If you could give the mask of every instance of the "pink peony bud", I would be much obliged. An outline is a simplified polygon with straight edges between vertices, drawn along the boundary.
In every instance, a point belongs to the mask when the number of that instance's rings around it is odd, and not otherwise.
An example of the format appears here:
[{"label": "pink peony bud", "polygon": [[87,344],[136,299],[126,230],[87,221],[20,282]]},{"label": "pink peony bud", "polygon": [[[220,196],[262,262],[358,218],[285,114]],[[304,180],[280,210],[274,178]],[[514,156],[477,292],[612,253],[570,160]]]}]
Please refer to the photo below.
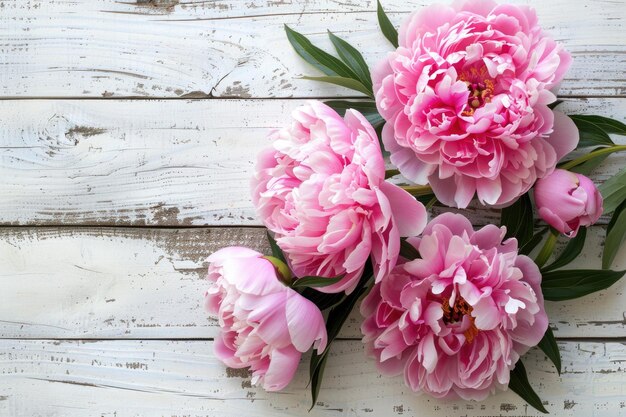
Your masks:
[{"label": "pink peony bud", "polygon": [[210,313],[217,315],[221,329],[220,335],[216,338],[214,347],[216,356],[229,367],[236,368],[250,367],[253,374],[252,383],[259,383],[268,391],[282,390],[293,378],[302,354],[314,346],[319,352],[326,348],[327,338],[324,320],[320,311],[313,303],[280,282],[275,266],[260,253],[243,247],[228,247],[213,253],[209,258],[208,280],[214,283],[205,294],[205,306]]},{"label": "pink peony bud", "polygon": [[586,176],[557,168],[551,175],[537,181],[534,192],[535,201],[541,218],[555,229],[569,237],[575,237],[580,226],[590,226],[598,220],[603,211],[603,201],[600,193],[592,181]]}]

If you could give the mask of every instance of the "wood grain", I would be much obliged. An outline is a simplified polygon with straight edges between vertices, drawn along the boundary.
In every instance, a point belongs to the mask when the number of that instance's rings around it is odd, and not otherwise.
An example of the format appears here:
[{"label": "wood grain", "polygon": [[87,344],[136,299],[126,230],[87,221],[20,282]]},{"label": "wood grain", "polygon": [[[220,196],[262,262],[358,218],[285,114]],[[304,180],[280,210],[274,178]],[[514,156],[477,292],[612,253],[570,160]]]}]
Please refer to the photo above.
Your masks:
[{"label": "wood grain", "polygon": [[[433,416],[541,416],[512,392],[499,393],[480,403],[457,400],[439,400],[426,396],[417,396],[404,386],[402,378],[386,378],[379,375],[372,360],[365,360],[363,345],[357,341],[339,341],[333,346],[324,377],[324,382],[316,408],[307,415],[310,401],[307,366],[303,363],[291,384],[281,393],[269,393],[252,386],[247,371],[227,369],[212,355],[212,341],[99,341],[91,342],[0,340],[0,414],[15,416],[62,416],[67,417],[91,415],[120,417],[129,416],[281,416],[309,415],[313,417],[333,415],[372,417],[408,415]],[[560,342],[564,368],[563,374],[559,376],[540,351],[533,350],[525,356],[525,363],[534,386],[553,416],[623,416],[625,391],[623,366],[626,359],[626,347],[620,343]]]},{"label": "wood grain", "polygon": [[[310,0],[214,1],[143,0],[129,1],[102,0],[57,1],[41,0],[3,0],[0,16],[0,51],[3,56],[3,69],[0,73],[0,97],[235,97],[246,98],[355,96],[354,92],[297,78],[316,73],[292,51],[284,35],[283,24],[288,24],[308,36],[327,50],[332,50],[326,35],[326,29],[333,30],[363,51],[366,61],[372,66],[391,49],[376,25],[375,2]],[[626,19],[626,9],[621,1],[602,0],[593,2],[560,0],[548,1],[515,1],[532,5],[537,9],[541,24],[573,54],[574,63],[561,87],[562,95],[626,95],[623,70],[626,59],[626,46],[621,35]],[[384,2],[392,20],[397,25],[412,11],[432,2],[391,0]]]},{"label": "wood grain", "polygon": [[[101,228],[2,228],[0,232],[0,308],[0,338],[116,338],[129,339],[212,338],[218,333],[217,323],[203,311],[203,294],[208,285],[204,279],[206,272],[206,257],[217,249],[232,245],[244,245],[269,254],[264,228],[135,229]],[[626,278],[622,280],[608,290],[568,302],[546,302],[546,308],[557,337],[626,337]],[[598,226],[590,230],[584,253],[572,264],[571,268],[599,268],[604,230]],[[360,338],[360,315],[355,311],[340,335],[345,338]],[[616,258],[614,269],[626,269],[626,244]]]},{"label": "wood grain", "polygon": [[[148,225],[163,226],[214,225],[260,225],[250,201],[249,182],[258,152],[268,144],[266,137],[269,131],[289,123],[290,110],[305,102],[300,100],[167,100],[147,101],[125,100],[117,101],[93,100],[20,100],[0,102],[3,123],[0,128],[0,225]],[[600,114],[624,120],[626,113],[626,99],[571,99],[562,104],[562,110],[572,113]],[[623,155],[611,156],[593,177],[601,182],[623,167]],[[466,211],[477,224],[497,222],[498,213],[481,208],[479,213]],[[617,142],[626,143],[626,137],[615,137]]]}]

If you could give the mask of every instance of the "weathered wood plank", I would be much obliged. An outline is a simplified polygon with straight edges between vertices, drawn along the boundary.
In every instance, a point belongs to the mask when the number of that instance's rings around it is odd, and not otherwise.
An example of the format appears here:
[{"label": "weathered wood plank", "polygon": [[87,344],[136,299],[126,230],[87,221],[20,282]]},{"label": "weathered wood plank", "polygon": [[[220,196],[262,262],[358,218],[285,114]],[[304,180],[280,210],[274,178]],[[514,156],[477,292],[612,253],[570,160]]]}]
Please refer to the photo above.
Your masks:
[{"label": "weathered wood plank", "polygon": [[[284,36],[282,24],[290,24],[330,51],[326,28],[339,33],[364,52],[366,61],[371,65],[381,59],[390,47],[380,33],[376,24],[375,1],[351,2],[315,0],[303,2],[265,0],[252,2],[243,0],[217,1],[139,0],[126,2],[113,0],[50,1],[46,0],[4,0],[0,15],[0,51],[3,56],[3,69],[0,73],[0,96],[10,97],[296,97],[356,95],[348,90],[297,79],[301,74],[312,74],[312,69],[295,55]],[[625,95],[623,68],[626,61],[626,46],[620,36],[626,19],[626,9],[621,1],[600,0],[595,2],[559,0],[550,2],[521,0],[537,8],[541,24],[571,51],[576,60],[560,90],[565,95]],[[385,1],[392,20],[397,24],[411,11],[433,1]]]},{"label": "weathered wood plank", "polygon": [[[512,392],[499,393],[480,403],[457,400],[447,401],[416,395],[406,388],[401,377],[388,379],[377,374],[373,361],[364,359],[364,348],[359,341],[339,341],[334,346],[326,368],[323,387],[316,408],[308,415],[310,401],[307,366],[303,362],[293,382],[281,393],[269,393],[252,386],[246,371],[226,369],[212,354],[212,341],[105,341],[89,342],[2,340],[0,344],[0,414],[15,416],[62,416],[66,417],[90,415],[117,416],[259,416],[263,415],[282,416],[306,415],[314,416],[361,416],[366,417],[403,415],[456,416],[537,416],[542,415],[527,405]],[[525,358],[525,363],[534,386],[552,414],[562,416],[620,416],[624,411],[626,346],[620,343],[560,342],[565,372],[560,377],[540,351],[531,351]]]},{"label": "weathered wood plank", "polygon": [[[206,257],[217,249],[231,245],[244,245],[269,254],[263,228],[128,229],[101,228],[1,228],[0,237],[0,338],[211,338],[217,334],[216,322],[205,313],[202,306],[205,288]],[[626,337],[626,278],[608,290],[568,302],[547,302],[547,310],[557,337]],[[604,232],[599,226],[591,229],[584,252],[571,267],[598,268]],[[345,338],[359,338],[360,315],[355,311],[341,335]],[[626,246],[616,258],[615,268],[626,269]]]},{"label": "weathered wood plank", "polygon": [[[256,225],[260,223],[250,202],[249,181],[258,152],[268,144],[266,137],[270,130],[289,123],[289,111],[304,102],[299,100],[182,100],[139,101],[71,100],[19,100],[0,102],[0,112],[3,118],[0,135],[0,224],[9,225]],[[623,120],[626,113],[626,99],[571,99],[562,105],[564,111],[601,114]],[[624,155],[610,157],[595,176],[600,182],[623,166]],[[481,210],[476,222],[494,221],[498,215]],[[625,144],[626,137],[615,138]]]}]

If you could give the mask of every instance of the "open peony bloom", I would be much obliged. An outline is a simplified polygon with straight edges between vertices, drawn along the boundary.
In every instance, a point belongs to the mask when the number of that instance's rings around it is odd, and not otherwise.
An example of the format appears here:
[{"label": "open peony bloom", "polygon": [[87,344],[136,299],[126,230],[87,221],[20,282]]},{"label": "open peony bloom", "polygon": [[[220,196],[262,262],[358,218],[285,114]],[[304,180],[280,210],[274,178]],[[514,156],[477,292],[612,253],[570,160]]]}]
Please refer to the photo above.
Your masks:
[{"label": "open peony bloom", "polygon": [[280,282],[273,264],[256,251],[241,247],[228,247],[213,253],[209,258],[208,280],[214,283],[205,294],[206,307],[209,312],[218,316],[221,333],[215,340],[215,355],[228,366],[234,368],[250,367],[253,374],[252,383],[259,383],[268,391],[282,390],[293,378],[303,352],[308,351],[312,345],[319,351],[325,350],[327,337],[323,316],[314,304]]},{"label": "open peony bloom", "polygon": [[595,223],[603,213],[603,200],[600,193],[592,181],[586,176],[557,168],[553,173],[537,182],[534,189],[534,196],[539,215],[547,223],[560,232],[570,237],[575,237],[580,226],[589,226]]},{"label": "open peony bloom", "polygon": [[404,374],[406,384],[414,391],[424,391],[436,397],[455,397],[480,400],[497,389],[506,389],[511,371],[522,354],[541,340],[548,326],[540,284],[541,276],[538,268],[529,257],[518,255],[516,238],[502,242],[506,230],[490,224],[475,232],[469,221],[460,214],[445,213],[439,216],[428,224],[421,238],[410,238],[409,242],[418,250],[421,258],[397,265],[390,275],[373,288],[361,305],[361,312],[365,319],[361,328],[368,351],[376,358],[378,367],[383,374],[390,375]]},{"label": "open peony bloom", "polygon": [[399,30],[399,48],[378,65],[372,75],[378,110],[387,121],[383,130],[383,141],[393,163],[407,179],[420,184],[430,184],[439,200],[447,205],[465,208],[476,193],[481,203],[487,205],[507,205],[529,190],[536,180],[552,172],[558,160],[576,147],[578,132],[573,122],[563,114],[547,108],[557,97],[548,89],[555,88],[570,65],[571,57],[538,26],[536,13],[530,7],[507,4],[499,5],[488,0],[455,1],[452,6],[434,5],[424,8],[410,16]]},{"label": "open peony bloom", "polygon": [[272,132],[272,146],[260,154],[256,174],[252,182],[252,197],[260,217],[268,228],[275,232],[277,242],[285,254],[295,275],[333,277],[346,274],[340,282],[319,289],[325,292],[352,292],[371,254],[374,263],[376,280],[380,281],[396,263],[400,246],[400,236],[418,235],[425,225],[427,216],[424,206],[402,189],[385,181],[385,165],[375,131],[367,120],[358,111],[348,110],[344,119],[322,102],[312,101],[293,112],[292,127]]}]

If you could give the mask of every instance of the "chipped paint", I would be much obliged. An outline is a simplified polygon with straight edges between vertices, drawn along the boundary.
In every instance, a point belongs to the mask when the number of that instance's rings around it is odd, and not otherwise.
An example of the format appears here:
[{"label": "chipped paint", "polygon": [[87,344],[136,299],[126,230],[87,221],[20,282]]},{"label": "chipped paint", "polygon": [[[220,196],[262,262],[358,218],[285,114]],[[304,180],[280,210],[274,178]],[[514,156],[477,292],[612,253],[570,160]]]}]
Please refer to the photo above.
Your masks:
[{"label": "chipped paint", "polygon": [[253,375],[252,374],[250,370],[246,368],[242,368],[240,369],[227,367],[225,370],[226,372],[226,376],[229,378],[249,378]]}]

